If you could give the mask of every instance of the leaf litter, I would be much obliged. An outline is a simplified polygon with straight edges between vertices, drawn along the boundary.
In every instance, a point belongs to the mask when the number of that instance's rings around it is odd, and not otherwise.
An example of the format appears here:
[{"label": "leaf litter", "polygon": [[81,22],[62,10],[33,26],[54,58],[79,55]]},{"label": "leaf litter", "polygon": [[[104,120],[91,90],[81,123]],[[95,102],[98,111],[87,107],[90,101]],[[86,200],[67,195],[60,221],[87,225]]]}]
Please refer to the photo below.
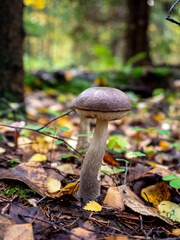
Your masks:
[{"label": "leaf litter", "polygon": [[[94,202],[84,207],[77,198],[77,194],[81,162],[80,161],[85,152],[76,152],[76,145],[80,120],[73,112],[63,115],[68,111],[68,107],[63,103],[58,105],[54,102],[57,112],[63,112],[59,118],[47,114],[54,114],[53,99],[46,94],[40,92],[33,95],[34,99],[29,95],[27,101],[30,120],[25,123],[20,121],[13,122],[10,126],[1,121],[0,132],[3,137],[0,155],[0,208],[1,212],[0,219],[0,229],[5,228],[3,233],[4,239],[13,239],[11,234],[14,233],[14,240],[17,233],[23,239],[132,239],[165,238],[175,239],[179,234],[179,209],[180,197],[178,183],[172,186],[171,181],[178,180],[180,176],[180,141],[178,115],[176,104],[171,104],[168,111],[164,107],[164,102],[151,99],[143,105],[138,103],[131,113],[120,121],[111,122],[109,128],[109,136],[101,174],[101,195],[98,203]],[[39,101],[39,95],[46,101]],[[41,117],[36,118],[37,114]],[[33,195],[30,191],[34,191]]]}]

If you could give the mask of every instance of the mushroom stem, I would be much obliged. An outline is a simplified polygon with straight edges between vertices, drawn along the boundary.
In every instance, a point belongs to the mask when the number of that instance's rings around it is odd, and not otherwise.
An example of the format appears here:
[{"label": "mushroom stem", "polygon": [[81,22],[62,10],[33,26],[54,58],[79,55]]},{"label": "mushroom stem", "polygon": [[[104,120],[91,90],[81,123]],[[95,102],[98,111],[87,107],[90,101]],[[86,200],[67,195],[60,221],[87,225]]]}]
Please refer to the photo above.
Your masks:
[{"label": "mushroom stem", "polygon": [[78,193],[78,198],[82,199],[83,204],[91,200],[97,200],[97,199],[100,195],[100,182],[98,179],[99,172],[103,158],[105,153],[106,143],[108,125],[108,121],[106,120],[97,119],[92,141],[84,159],[81,171],[80,182]]},{"label": "mushroom stem", "polygon": [[[81,117],[80,125],[79,134],[88,134],[90,131],[90,120],[89,118]],[[81,150],[88,149],[88,148],[90,144],[89,139],[87,136],[79,136],[78,138],[78,142],[76,148],[76,150]]]}]

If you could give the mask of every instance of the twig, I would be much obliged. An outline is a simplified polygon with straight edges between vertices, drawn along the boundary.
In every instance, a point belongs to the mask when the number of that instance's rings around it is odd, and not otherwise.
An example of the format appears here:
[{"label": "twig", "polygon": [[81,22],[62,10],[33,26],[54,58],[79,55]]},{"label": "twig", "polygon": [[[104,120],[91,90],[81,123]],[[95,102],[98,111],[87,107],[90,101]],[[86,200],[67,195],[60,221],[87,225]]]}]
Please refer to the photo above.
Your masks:
[{"label": "twig", "polygon": [[68,112],[64,114],[53,119],[46,124],[37,130],[39,131],[46,127],[51,123],[56,120],[60,118],[70,114],[70,113],[74,111],[74,109],[73,109]]},{"label": "twig", "polygon": [[52,138],[57,140],[62,141],[74,151],[79,155],[82,157],[83,157],[83,155],[69,144],[69,143],[62,138],[55,136],[53,136],[53,135],[42,132],[42,128],[43,129],[48,125],[59,118],[66,116],[64,115],[69,115],[69,113],[70,113],[75,110],[72,110],[68,112],[51,120],[51,121],[41,127],[37,129],[27,128],[20,127],[7,125],[5,124],[0,124],[0,126],[12,128],[18,130],[18,129],[23,130],[28,130],[37,132],[41,134]]},{"label": "twig", "polygon": [[168,15],[166,19],[167,20],[168,20],[180,26],[180,22],[177,21],[171,17],[171,13],[174,8],[176,5],[180,0],[177,0],[171,7],[169,11],[168,10]]},{"label": "twig", "polygon": [[[72,232],[61,226],[60,226],[53,222],[37,218],[35,218],[35,220],[43,222],[55,227],[69,234],[71,234],[78,238],[82,240],[86,240],[86,239]],[[22,217],[23,218],[29,218],[34,219],[34,217],[26,215],[19,214],[18,216]]]}]

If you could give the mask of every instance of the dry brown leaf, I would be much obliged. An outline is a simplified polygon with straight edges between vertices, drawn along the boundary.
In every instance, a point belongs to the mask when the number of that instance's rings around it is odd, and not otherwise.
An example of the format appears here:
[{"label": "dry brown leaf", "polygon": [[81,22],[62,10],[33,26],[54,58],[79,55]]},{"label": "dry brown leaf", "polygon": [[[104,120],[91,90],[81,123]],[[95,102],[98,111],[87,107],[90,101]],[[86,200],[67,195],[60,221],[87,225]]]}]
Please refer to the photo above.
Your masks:
[{"label": "dry brown leaf", "polygon": [[126,187],[125,193],[122,193],[123,199],[124,204],[134,211],[146,216],[158,217],[159,218],[171,225],[173,225],[172,221],[171,221],[164,217],[159,214],[157,209],[150,207],[146,206],[138,197],[139,196],[133,197],[135,193],[130,193],[132,192],[129,187]]},{"label": "dry brown leaf", "polygon": [[15,224],[15,222],[4,216],[0,215],[0,240],[3,240],[4,239],[4,235],[6,231],[7,228]]},{"label": "dry brown leaf", "polygon": [[29,163],[22,163],[17,166],[13,168],[5,169],[0,169],[0,179],[13,179],[21,181],[28,185],[28,186],[42,196],[49,196],[49,194],[47,192],[47,175],[43,168],[42,169],[41,163],[37,162],[33,162]]},{"label": "dry brown leaf", "polygon": [[171,233],[171,235],[178,236],[180,236],[180,229],[173,229]]},{"label": "dry brown leaf", "polygon": [[114,209],[118,209],[122,211],[126,210],[125,209],[125,206],[123,202],[122,193],[121,194],[122,190],[120,187],[110,187],[107,192],[107,193],[103,202],[105,204],[109,207]]},{"label": "dry brown leaf", "polygon": [[103,159],[104,161],[105,162],[111,165],[115,166],[119,165],[119,162],[118,162],[113,158],[110,156],[106,154],[105,154]]},{"label": "dry brown leaf", "polygon": [[142,178],[150,176],[150,175],[159,173],[163,176],[161,177],[164,177],[170,174],[174,174],[175,173],[167,169],[159,167],[157,167],[153,169],[141,176]]},{"label": "dry brown leaf", "polygon": [[154,185],[151,185],[147,187],[142,189],[141,191],[141,195],[144,199],[144,200],[148,202],[153,203],[154,206],[157,207],[161,201],[168,200],[172,199],[171,198],[171,195],[168,187],[166,183],[162,182],[160,182]]},{"label": "dry brown leaf", "polygon": [[67,163],[60,165],[56,167],[59,171],[67,174],[75,174],[74,170],[75,168],[75,166],[70,163]]},{"label": "dry brown leaf", "polygon": [[17,239],[24,240],[34,240],[32,224],[28,223],[29,224],[15,224],[11,226],[8,227],[6,233],[5,231],[4,240],[19,240]]},{"label": "dry brown leaf", "polygon": [[130,239],[126,236],[110,236],[106,238],[103,239],[106,240],[126,240]]},{"label": "dry brown leaf", "polygon": [[[87,240],[96,240],[96,237],[94,233],[92,232],[79,227],[80,228],[75,228],[70,232],[72,232],[77,235],[82,237],[83,238]],[[73,235],[72,234],[70,239],[73,240],[79,240],[79,238]]]}]

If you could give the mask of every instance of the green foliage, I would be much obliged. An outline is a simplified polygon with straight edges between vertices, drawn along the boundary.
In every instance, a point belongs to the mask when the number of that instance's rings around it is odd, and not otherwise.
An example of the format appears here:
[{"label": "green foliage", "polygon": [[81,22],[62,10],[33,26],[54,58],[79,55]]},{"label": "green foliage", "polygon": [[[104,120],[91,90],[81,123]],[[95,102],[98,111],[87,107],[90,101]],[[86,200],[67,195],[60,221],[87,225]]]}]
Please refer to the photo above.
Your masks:
[{"label": "green foliage", "polygon": [[80,94],[83,91],[88,88],[92,87],[92,83],[88,82],[87,81],[87,80],[80,79],[76,78],[73,78],[72,80],[65,82],[62,84],[57,84],[56,89],[58,90],[62,93],[72,93],[76,95]]},{"label": "green foliage", "polygon": [[170,186],[174,188],[180,189],[180,177],[178,177],[178,176],[174,174],[169,174],[171,175],[168,175],[162,178],[164,181],[168,181]]},{"label": "green foliage", "polygon": [[65,155],[60,155],[60,158],[64,158],[62,159],[72,157],[79,158],[77,155],[69,154]]},{"label": "green foliage", "polygon": [[116,136],[111,136],[109,139],[107,146],[109,149],[113,149],[115,145],[116,144],[117,144],[122,148],[128,147],[127,146],[128,144],[126,140],[120,135],[114,135]]},{"label": "green foliage", "polygon": [[25,189],[25,187],[23,186],[12,184],[9,186],[8,186],[2,190],[0,191],[1,195],[3,193],[8,197],[18,196],[25,200],[26,200],[33,194],[35,197],[36,193],[34,190],[29,189]]},{"label": "green foliage", "polygon": [[101,170],[102,173],[109,174],[113,174],[123,172],[125,172],[125,169],[121,169],[115,168],[110,171],[105,170]]},{"label": "green foliage", "polygon": [[159,129],[153,128],[145,129],[147,128],[133,128],[132,131],[141,131],[150,132],[155,131],[160,134],[162,135],[166,135],[169,136],[170,135],[170,131],[166,130]]},{"label": "green foliage", "polygon": [[21,161],[18,159],[9,159],[8,162],[10,163],[10,167],[14,167],[18,165]]}]

